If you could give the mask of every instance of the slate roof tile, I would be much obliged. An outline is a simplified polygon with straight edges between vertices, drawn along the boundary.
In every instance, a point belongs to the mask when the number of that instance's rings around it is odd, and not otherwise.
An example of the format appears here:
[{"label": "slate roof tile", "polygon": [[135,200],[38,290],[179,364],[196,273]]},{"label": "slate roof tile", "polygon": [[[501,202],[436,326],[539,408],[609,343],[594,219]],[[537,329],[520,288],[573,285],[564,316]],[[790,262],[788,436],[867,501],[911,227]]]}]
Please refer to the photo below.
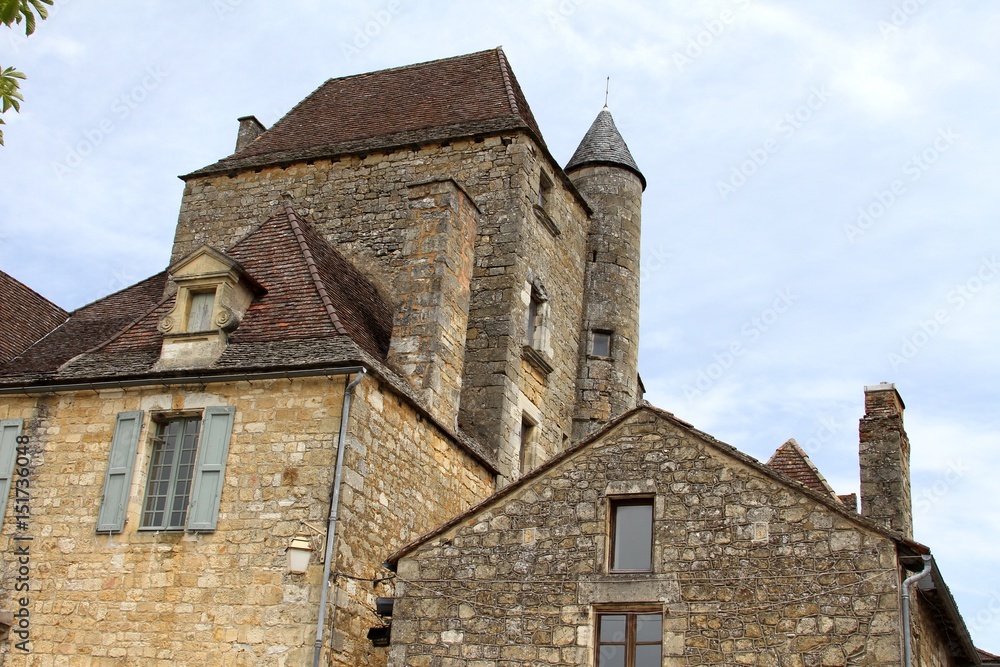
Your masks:
[{"label": "slate roof tile", "polygon": [[185,178],[246,168],[380,148],[408,145],[515,129],[526,129],[542,144],[542,138],[536,121],[501,48],[466,55],[329,80],[299,103],[273,126],[235,154],[190,174]]},{"label": "slate roof tile", "polygon": [[0,365],[14,358],[65,321],[68,314],[63,310],[5,272],[0,271]]}]

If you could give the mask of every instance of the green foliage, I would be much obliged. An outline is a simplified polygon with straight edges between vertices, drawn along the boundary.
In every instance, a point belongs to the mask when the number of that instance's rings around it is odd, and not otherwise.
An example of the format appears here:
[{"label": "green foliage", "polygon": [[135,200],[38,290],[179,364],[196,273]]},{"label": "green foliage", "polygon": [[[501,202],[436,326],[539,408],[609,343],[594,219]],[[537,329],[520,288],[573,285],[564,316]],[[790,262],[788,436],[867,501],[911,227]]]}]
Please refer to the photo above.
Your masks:
[{"label": "green foliage", "polygon": [[39,19],[45,20],[48,15],[47,5],[52,7],[54,0],[0,0],[0,22],[9,27],[15,24],[20,24],[23,20],[25,24],[25,34],[29,36],[35,31],[36,23],[36,12]]},{"label": "green foliage", "polygon": [[[48,7],[53,5],[54,0],[0,0],[0,21],[6,26],[11,27],[24,21],[26,36],[30,36],[36,29],[36,13],[39,20],[45,20],[48,16]],[[4,113],[11,109],[18,113],[23,97],[19,91],[19,82],[26,79],[25,75],[13,67],[4,68],[0,65],[0,113]],[[0,146],[3,146],[3,134],[0,130]],[[0,117],[0,125],[5,125],[4,120]]]}]

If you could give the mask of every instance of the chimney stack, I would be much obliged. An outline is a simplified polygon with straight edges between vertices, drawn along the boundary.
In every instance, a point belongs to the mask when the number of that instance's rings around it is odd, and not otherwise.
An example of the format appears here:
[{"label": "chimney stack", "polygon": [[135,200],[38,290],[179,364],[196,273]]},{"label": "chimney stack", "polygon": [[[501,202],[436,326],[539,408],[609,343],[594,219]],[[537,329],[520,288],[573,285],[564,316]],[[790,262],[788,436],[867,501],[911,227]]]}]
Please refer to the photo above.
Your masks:
[{"label": "chimney stack", "polygon": [[911,538],[913,534],[910,476],[910,446],[903,424],[904,404],[894,384],[884,382],[878,385],[865,387],[865,415],[860,421],[861,515]]},{"label": "chimney stack", "polygon": [[239,152],[267,130],[255,116],[251,115],[242,117],[238,119],[239,125],[238,135],[235,152]]}]

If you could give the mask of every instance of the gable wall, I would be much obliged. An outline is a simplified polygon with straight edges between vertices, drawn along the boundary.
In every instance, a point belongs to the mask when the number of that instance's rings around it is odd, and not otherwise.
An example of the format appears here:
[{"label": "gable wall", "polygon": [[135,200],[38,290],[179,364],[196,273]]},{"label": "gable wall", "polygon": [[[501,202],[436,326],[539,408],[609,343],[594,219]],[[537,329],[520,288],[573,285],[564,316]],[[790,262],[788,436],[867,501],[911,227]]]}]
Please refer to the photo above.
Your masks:
[{"label": "gable wall", "polygon": [[[223,249],[279,210],[282,193],[292,193],[294,207],[379,288],[392,309],[399,307],[405,289],[396,282],[409,266],[411,249],[419,244],[420,231],[413,223],[409,186],[435,179],[452,178],[468,191],[480,211],[472,279],[459,422],[498,454],[506,480],[517,476],[521,418],[525,402],[533,402],[540,422],[539,447],[547,455],[560,450],[571,430],[583,299],[587,218],[575,196],[565,189],[534,140],[516,132],[508,136],[469,140],[291,165],[189,180],[185,186],[172,255],[173,262],[204,242]],[[538,379],[521,361],[529,276],[538,277],[549,293],[552,374]],[[562,233],[555,237],[534,214],[539,172],[544,167],[553,183],[551,216]]]},{"label": "gable wall", "polygon": [[[593,664],[594,605],[614,603],[662,603],[664,610],[664,665],[843,665],[851,655],[859,665],[899,665],[898,602],[894,544],[800,493],[721,453],[691,434],[646,411],[640,411],[603,439],[608,445],[593,444],[482,513],[400,561],[390,665],[497,666],[507,660],[531,664]],[[654,516],[654,573],[606,574],[608,493],[656,493]]]},{"label": "gable wall", "polygon": [[[17,530],[14,501],[9,502],[0,538],[0,609],[16,611],[23,592],[17,591],[16,533],[31,536],[29,573],[30,653],[24,654],[7,641],[0,642],[0,663],[7,665],[71,665],[80,667],[127,664],[170,665],[302,665],[311,661],[321,587],[322,557],[346,377],[321,378],[70,392],[51,397],[0,397],[0,419],[24,419],[30,450],[30,515],[26,532]],[[369,376],[356,389],[346,455],[337,571],[370,577],[393,549],[492,492],[492,476],[388,390],[380,393]],[[207,533],[137,531],[148,473],[152,434],[150,411],[194,409],[228,404],[236,408],[216,531]],[[117,413],[144,410],[124,532],[112,535],[94,533]],[[341,631],[334,637],[344,665],[384,665],[386,650],[373,651],[364,634],[375,619],[361,604],[372,605],[373,587],[352,584],[335,618]],[[296,533],[310,534],[315,551],[307,574],[288,573],[286,547]],[[328,625],[325,646],[332,645]]]}]

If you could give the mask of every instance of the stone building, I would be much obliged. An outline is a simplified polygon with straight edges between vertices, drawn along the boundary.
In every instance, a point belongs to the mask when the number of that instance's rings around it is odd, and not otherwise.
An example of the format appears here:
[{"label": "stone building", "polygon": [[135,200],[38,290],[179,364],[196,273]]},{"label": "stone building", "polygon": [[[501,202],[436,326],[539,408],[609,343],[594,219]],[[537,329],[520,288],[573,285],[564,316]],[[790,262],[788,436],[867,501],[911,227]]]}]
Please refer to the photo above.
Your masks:
[{"label": "stone building", "polygon": [[[911,665],[931,666],[988,664],[992,657],[976,649],[929,549],[911,539],[908,462],[910,449],[902,425],[903,404],[892,384],[865,388],[865,416],[861,423],[861,514],[852,495],[838,498],[794,441],[784,444],[766,466],[665,412],[647,405],[635,408],[468,511],[391,556],[389,563],[397,572],[390,664],[399,667],[533,665],[651,666],[726,665]],[[910,612],[903,611],[901,590],[910,590]],[[918,571],[924,577],[904,588],[903,581]],[[912,647],[911,662],[904,662],[904,645]],[[911,628],[912,640],[904,641],[903,627]]]},{"label": "stone building", "polygon": [[[185,184],[168,268],[68,314],[0,272],[0,665],[427,665],[594,664],[595,622],[625,621],[626,653],[662,651],[664,664],[714,664],[753,656],[767,664],[899,664],[899,576],[922,563],[928,549],[909,540],[908,448],[894,389],[871,392],[860,516],[836,497],[794,443],[786,443],[768,468],[642,402],[638,365],[639,243],[643,176],[607,110],[601,111],[565,168],[553,159],[501,49],[327,81],[269,129],[250,116],[240,118],[235,153],[183,177]],[[914,638],[922,664],[956,664],[975,653],[936,568],[914,602]],[[650,566],[621,569],[607,533],[609,511],[647,516]],[[391,651],[369,640],[387,625],[376,604],[396,593]],[[659,618],[659,639],[645,640],[653,617]],[[748,577],[746,587],[723,586],[739,573]],[[393,552],[398,576],[382,567]]]},{"label": "stone building", "polygon": [[[601,112],[566,170],[553,159],[502,50],[498,50],[327,81],[268,130],[251,116],[240,118],[235,154],[183,177],[185,184],[169,267],[144,281],[67,314],[4,275],[27,308],[4,313],[0,365],[0,555],[0,620],[14,623],[0,649],[5,665],[285,664],[385,665],[386,653],[366,637],[382,620],[372,612],[386,556],[509,483],[637,402],[639,217],[644,180],[607,111]],[[293,572],[286,553],[292,548],[312,554],[305,573]],[[622,307],[606,309],[605,289]],[[22,568],[18,549],[31,551]]]}]

